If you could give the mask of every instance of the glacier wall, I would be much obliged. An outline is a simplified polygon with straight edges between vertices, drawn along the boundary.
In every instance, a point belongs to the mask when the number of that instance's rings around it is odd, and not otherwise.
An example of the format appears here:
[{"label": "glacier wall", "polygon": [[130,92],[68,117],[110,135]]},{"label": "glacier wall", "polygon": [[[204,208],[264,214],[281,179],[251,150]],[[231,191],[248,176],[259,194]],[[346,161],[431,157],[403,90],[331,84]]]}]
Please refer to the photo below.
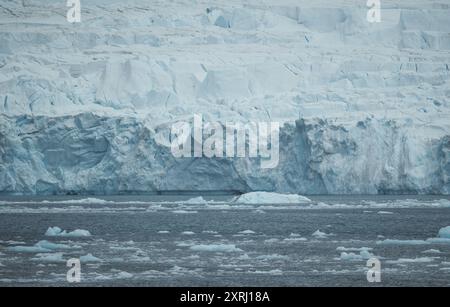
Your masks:
[{"label": "glacier wall", "polygon": [[1,116],[0,135],[0,175],[0,190],[9,193],[18,192],[36,194],[82,193],[89,194],[138,193],[164,191],[216,191],[243,192],[262,190],[307,194],[386,193],[450,193],[449,170],[450,136],[430,140],[414,136],[428,129],[405,122],[367,118],[354,124],[346,125],[320,119],[299,120],[292,124],[287,124],[280,130],[280,161],[278,167],[271,169],[262,169],[257,158],[174,158],[166,142],[159,142],[159,133],[135,118],[96,116],[89,112],[80,115],[49,118],[44,116]]},{"label": "glacier wall", "polygon": [[[381,23],[367,23],[365,1],[293,1],[289,0],[241,1],[195,1],[93,0],[82,3],[82,23],[70,25],[65,19],[66,10],[65,1],[24,0],[20,1],[0,1],[0,193],[25,194],[83,193],[88,194],[170,191],[225,191],[244,192],[259,190],[308,194],[450,193],[450,5],[444,1],[382,1]],[[280,163],[275,169],[261,169],[258,159],[241,159],[173,158],[163,136],[173,122],[189,118],[201,113],[207,121],[278,121],[283,125],[280,134]]]}]

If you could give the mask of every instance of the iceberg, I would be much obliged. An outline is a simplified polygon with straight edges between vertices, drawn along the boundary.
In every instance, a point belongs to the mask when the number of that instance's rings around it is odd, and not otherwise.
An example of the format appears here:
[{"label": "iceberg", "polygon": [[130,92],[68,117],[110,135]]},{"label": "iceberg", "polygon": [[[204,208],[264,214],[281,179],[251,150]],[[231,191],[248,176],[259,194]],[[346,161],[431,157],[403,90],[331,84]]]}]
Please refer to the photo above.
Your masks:
[{"label": "iceberg", "polygon": [[448,227],[444,227],[440,229],[438,233],[438,237],[443,238],[450,239],[450,226],[446,226]]},{"label": "iceberg", "polygon": [[236,198],[234,202],[241,204],[302,204],[309,203],[312,201],[305,197],[300,195],[290,194],[283,194],[268,192],[251,192],[242,195]]},{"label": "iceberg", "polygon": [[65,232],[67,231],[60,228],[55,226],[56,227],[49,227],[44,235],[48,236],[52,236],[57,237],[55,236],[68,237],[90,237],[91,235],[89,231],[81,229],[77,229],[73,231],[69,232]]},{"label": "iceberg", "polygon": [[207,252],[220,252],[218,253],[225,252],[242,252],[242,250],[238,248],[233,244],[211,244],[207,245],[205,244],[202,244],[198,245],[194,245],[189,248],[194,251]]}]

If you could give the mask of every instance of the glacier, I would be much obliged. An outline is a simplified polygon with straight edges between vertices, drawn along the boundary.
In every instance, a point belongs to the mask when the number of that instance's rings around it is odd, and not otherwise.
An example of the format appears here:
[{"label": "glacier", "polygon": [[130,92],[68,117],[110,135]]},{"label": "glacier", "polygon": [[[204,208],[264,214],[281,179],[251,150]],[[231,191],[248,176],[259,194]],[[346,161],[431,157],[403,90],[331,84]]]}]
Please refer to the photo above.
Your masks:
[{"label": "glacier", "polygon": [[[205,0],[188,1],[100,0],[82,1],[82,23],[69,24],[65,18],[67,9],[65,1],[24,0],[20,1],[0,0],[0,194],[93,194],[142,193],[172,191],[220,191],[238,193],[257,191],[303,194],[450,194],[450,17],[450,4],[443,0],[421,1],[382,0],[381,23],[368,23],[366,1],[285,0],[215,1],[214,5]],[[207,121],[276,121],[280,123],[280,161],[275,169],[261,169],[257,158],[174,158],[167,143],[167,135],[173,122],[189,118],[194,114],[202,114]]]}]

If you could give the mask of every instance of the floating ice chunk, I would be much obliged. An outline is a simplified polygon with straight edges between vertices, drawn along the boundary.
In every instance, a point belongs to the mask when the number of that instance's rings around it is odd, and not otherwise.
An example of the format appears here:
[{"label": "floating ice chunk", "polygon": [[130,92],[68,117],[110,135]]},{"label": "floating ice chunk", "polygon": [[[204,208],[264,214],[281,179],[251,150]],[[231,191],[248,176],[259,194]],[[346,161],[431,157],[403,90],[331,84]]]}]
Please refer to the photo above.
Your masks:
[{"label": "floating ice chunk", "polygon": [[426,240],[428,243],[437,244],[450,244],[450,226],[448,226],[440,229],[438,233],[438,237],[436,238],[430,238]]},{"label": "floating ice chunk", "polygon": [[191,242],[193,241],[184,242],[184,241],[182,242],[178,242],[177,241],[176,246],[181,247],[189,247],[195,244]]},{"label": "floating ice chunk", "polygon": [[413,245],[434,244],[450,244],[450,226],[448,226],[440,229],[438,233],[438,237],[436,238],[429,238],[426,240],[398,240],[388,239],[381,241],[377,241],[377,244],[381,244],[402,245]]},{"label": "floating ice chunk", "polygon": [[44,235],[48,236],[52,236],[71,237],[87,237],[91,236],[90,232],[86,230],[81,229],[77,229],[73,231],[69,232],[65,232],[67,231],[60,228],[55,226],[56,227],[49,227]]},{"label": "floating ice chunk", "polygon": [[427,257],[420,257],[418,258],[400,258],[397,260],[390,260],[386,261],[387,263],[394,264],[414,263],[425,263],[432,262],[436,259],[435,258]]},{"label": "floating ice chunk", "polygon": [[442,199],[438,201],[438,204],[442,207],[450,207],[450,200],[446,199]]},{"label": "floating ice chunk", "polygon": [[50,242],[46,240],[42,240],[42,241],[37,242],[35,246],[39,246],[44,248],[47,249],[51,250],[66,249],[70,249],[77,248],[79,247],[72,247],[68,245],[64,244]]},{"label": "floating ice chunk", "polygon": [[257,233],[251,230],[243,230],[245,231],[240,231],[239,234],[254,234]]},{"label": "floating ice chunk", "polygon": [[49,203],[68,204],[110,204],[115,202],[113,201],[109,201],[101,199],[95,198],[85,198],[83,199],[64,200],[58,201],[53,201],[45,200],[41,202],[44,203]]},{"label": "floating ice chunk", "polygon": [[355,252],[368,251],[372,250],[372,248],[366,247],[362,247],[358,248],[352,247],[348,248],[340,246],[336,248],[337,251],[346,252],[350,252],[348,251]]},{"label": "floating ice chunk", "polygon": [[120,272],[115,275],[115,278],[122,279],[128,279],[133,277],[133,274],[123,271]]},{"label": "floating ice chunk", "polygon": [[235,199],[234,203],[247,204],[300,204],[311,203],[311,200],[303,196],[295,194],[283,194],[268,192],[251,192],[242,195]]},{"label": "floating ice chunk", "polygon": [[387,211],[379,211],[376,213],[381,214],[387,214],[385,215],[395,214],[393,212]]},{"label": "floating ice chunk", "polygon": [[285,255],[273,254],[269,254],[271,255],[261,255],[256,257],[256,259],[269,261],[272,260],[289,260],[289,257]]},{"label": "floating ice chunk", "polygon": [[76,249],[80,247],[78,246],[71,246],[64,244],[53,243],[45,240],[43,240],[38,242],[33,246],[18,246],[8,247],[7,249],[11,251],[17,252],[32,253],[47,253],[51,252],[55,250],[61,250]]},{"label": "floating ice chunk", "polygon": [[279,242],[280,240],[276,238],[270,238],[272,239],[268,239],[264,240],[264,243],[270,244]]},{"label": "floating ice chunk", "polygon": [[282,270],[278,269],[272,269],[274,270],[263,271],[259,270],[254,271],[250,271],[247,273],[260,274],[277,275],[282,275]]},{"label": "floating ice chunk", "polygon": [[357,254],[352,252],[346,253],[348,252],[342,252],[340,256],[340,259],[343,260],[352,260],[350,261],[357,260],[366,260],[371,258],[375,256],[372,254],[367,250],[361,250],[359,254]]},{"label": "floating ice chunk", "polygon": [[181,203],[188,204],[208,204],[208,202],[204,199],[202,199],[204,198],[200,196],[198,197],[192,198],[186,201],[185,201]]},{"label": "floating ice chunk", "polygon": [[173,212],[171,213],[178,214],[194,214],[198,213],[198,211],[192,210],[175,210],[170,212]]},{"label": "floating ice chunk", "polygon": [[429,249],[424,251],[421,253],[434,254],[438,254],[442,252],[436,249]]},{"label": "floating ice chunk", "polygon": [[319,230],[316,231],[311,235],[317,238],[325,238],[331,235],[332,234],[328,234]]},{"label": "floating ice chunk", "polygon": [[8,240],[6,241],[0,241],[0,243],[2,243],[10,245],[21,245],[26,244],[26,243],[22,241]]},{"label": "floating ice chunk", "polygon": [[15,252],[24,253],[47,253],[52,251],[50,250],[42,247],[36,246],[16,246],[12,247],[8,247],[7,250]]},{"label": "floating ice chunk", "polygon": [[30,260],[41,262],[57,262],[57,263],[61,262],[65,262],[65,260],[63,258],[63,253],[38,253]]},{"label": "floating ice chunk", "polygon": [[288,242],[302,242],[307,241],[307,239],[303,237],[299,237],[295,236],[296,237],[290,237],[283,239],[283,241]]},{"label": "floating ice chunk", "polygon": [[429,244],[429,242],[428,241],[420,240],[401,240],[391,239],[388,239],[384,240],[375,242],[378,244],[385,245],[418,245]]},{"label": "floating ice chunk", "polygon": [[438,237],[443,238],[445,238],[450,239],[450,226],[446,226],[448,227],[444,227],[440,229],[438,233]]},{"label": "floating ice chunk", "polygon": [[207,245],[205,244],[202,244],[198,245],[194,245],[189,248],[194,251],[207,252],[242,252],[242,250],[238,248],[233,244],[211,244]]},{"label": "floating ice chunk", "polygon": [[196,232],[189,231],[185,231],[181,233],[184,235],[194,235],[195,233]]},{"label": "floating ice chunk", "polygon": [[101,259],[94,256],[90,253],[89,253],[86,255],[82,256],[79,258],[81,262],[99,262],[103,261]]},{"label": "floating ice chunk", "polygon": [[430,238],[425,241],[432,244],[450,244],[450,238]]}]

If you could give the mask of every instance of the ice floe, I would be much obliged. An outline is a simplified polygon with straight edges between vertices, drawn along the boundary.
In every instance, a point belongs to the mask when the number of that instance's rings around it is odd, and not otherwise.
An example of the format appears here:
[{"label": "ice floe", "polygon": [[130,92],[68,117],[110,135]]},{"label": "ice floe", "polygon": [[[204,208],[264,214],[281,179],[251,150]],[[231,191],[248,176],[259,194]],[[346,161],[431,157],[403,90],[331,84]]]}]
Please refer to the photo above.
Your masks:
[{"label": "ice floe", "polygon": [[289,260],[289,256],[285,255],[275,254],[271,254],[269,255],[261,255],[256,257],[256,259],[261,260],[267,261],[278,260]]},{"label": "ice floe", "polygon": [[59,263],[61,262],[65,262],[64,258],[63,257],[63,253],[38,253],[30,260],[41,262],[49,262],[53,263],[55,262]]},{"label": "ice floe", "polygon": [[343,260],[351,260],[349,261],[358,260],[366,260],[371,258],[375,256],[366,249],[359,251],[359,254],[358,254],[351,252],[341,252],[340,259]]},{"label": "ice floe", "polygon": [[440,254],[441,252],[440,250],[434,249],[429,249],[424,251],[421,253],[430,254]]},{"label": "ice floe", "polygon": [[175,210],[171,211],[172,213],[177,214],[194,214],[198,213],[198,211],[192,210]]},{"label": "ice floe", "polygon": [[394,212],[386,211],[379,211],[376,213],[380,214],[384,214],[387,215],[394,214]]},{"label": "ice floe", "polygon": [[386,239],[384,240],[378,241],[375,243],[382,245],[418,245],[429,244],[429,242],[424,240],[404,240],[390,239]]},{"label": "ice floe", "polygon": [[65,244],[55,243],[50,242],[45,240],[44,240],[37,242],[35,245],[31,246],[16,246],[8,247],[7,250],[15,252],[32,253],[48,253],[57,250],[63,250],[78,249],[81,247],[79,246],[70,246]]},{"label": "ice floe", "polygon": [[185,235],[195,235],[195,232],[189,231],[183,231],[182,234]]},{"label": "ice floe", "polygon": [[239,234],[249,235],[257,233],[251,230],[243,230],[245,231],[240,231]]},{"label": "ice floe", "polygon": [[189,248],[194,251],[207,252],[242,252],[242,249],[238,248],[233,244],[201,244],[197,245],[193,245]]},{"label": "ice floe", "polygon": [[89,237],[92,235],[89,231],[81,229],[77,229],[73,231],[69,232],[60,228],[56,226],[54,227],[49,227],[44,235],[49,236],[59,237],[57,236],[66,237]]},{"label": "ice floe", "polygon": [[252,192],[241,195],[235,199],[235,203],[244,204],[302,204],[311,203],[311,200],[304,196],[299,195],[295,194],[283,194],[268,192]]},{"label": "ice floe", "polygon": [[208,203],[203,197],[199,196],[199,197],[192,198],[186,201],[181,202],[183,203],[186,204],[192,204],[196,205],[199,204],[208,204]]},{"label": "ice floe", "polygon": [[90,253],[87,254],[79,258],[81,262],[99,262],[103,261],[101,259],[94,256]]},{"label": "ice floe", "polygon": [[319,230],[316,230],[312,235],[313,237],[321,239],[326,238],[332,235],[333,234],[328,234]]},{"label": "ice floe", "polygon": [[209,230],[206,230],[202,231],[202,233],[209,234],[218,234],[218,232],[217,231]]},{"label": "ice floe", "polygon": [[346,252],[355,252],[368,251],[372,250],[372,248],[366,247],[362,247],[358,248],[354,247],[348,247],[350,248],[340,246],[336,248],[337,251]]},{"label": "ice floe", "polygon": [[387,260],[386,263],[393,264],[399,264],[416,263],[427,263],[432,262],[436,259],[435,258],[429,257],[419,257],[417,258],[400,258],[396,260]]}]

